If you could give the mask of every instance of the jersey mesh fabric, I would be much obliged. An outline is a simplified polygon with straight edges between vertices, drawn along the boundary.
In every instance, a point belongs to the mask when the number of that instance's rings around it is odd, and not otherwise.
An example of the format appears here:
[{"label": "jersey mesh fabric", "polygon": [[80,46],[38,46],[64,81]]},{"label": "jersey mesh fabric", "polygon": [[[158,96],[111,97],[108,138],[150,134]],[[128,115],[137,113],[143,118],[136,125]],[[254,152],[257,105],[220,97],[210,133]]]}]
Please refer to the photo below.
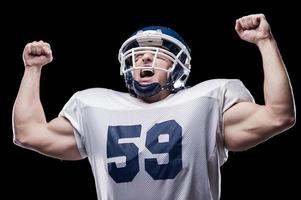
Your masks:
[{"label": "jersey mesh fabric", "polygon": [[[234,104],[244,101],[254,102],[253,98],[242,82],[236,79],[214,79],[202,83],[174,94],[159,102],[148,104],[127,94],[107,89],[95,88],[82,91],[75,93],[62,110],[59,115],[67,118],[73,126],[78,148],[83,158],[88,157],[93,171],[99,200],[131,200],[135,199],[152,200],[185,200],[189,199],[196,200],[218,200],[220,196],[220,167],[227,159],[227,151],[223,145],[223,113]],[[117,152],[118,156],[113,156]]]}]

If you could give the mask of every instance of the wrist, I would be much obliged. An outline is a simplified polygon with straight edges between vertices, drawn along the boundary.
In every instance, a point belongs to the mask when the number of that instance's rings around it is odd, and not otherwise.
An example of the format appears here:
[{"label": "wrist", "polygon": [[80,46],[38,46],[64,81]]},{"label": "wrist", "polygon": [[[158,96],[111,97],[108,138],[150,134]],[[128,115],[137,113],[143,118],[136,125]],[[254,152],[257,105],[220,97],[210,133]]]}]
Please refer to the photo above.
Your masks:
[{"label": "wrist", "polygon": [[42,66],[31,66],[25,65],[25,73],[40,73],[42,68]]},{"label": "wrist", "polygon": [[259,49],[263,49],[264,47],[269,46],[274,43],[275,43],[275,40],[273,36],[271,35],[268,37],[264,38],[257,41],[256,45],[257,45]]}]

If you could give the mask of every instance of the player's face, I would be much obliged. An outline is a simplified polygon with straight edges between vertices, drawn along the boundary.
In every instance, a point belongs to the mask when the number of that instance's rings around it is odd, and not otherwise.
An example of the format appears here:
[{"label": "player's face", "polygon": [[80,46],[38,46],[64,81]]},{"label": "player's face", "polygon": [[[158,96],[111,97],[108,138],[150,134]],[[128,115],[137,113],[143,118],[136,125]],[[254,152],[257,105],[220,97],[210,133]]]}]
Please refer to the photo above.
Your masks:
[{"label": "player's face", "polygon": [[[163,70],[167,70],[172,66],[172,62],[166,57],[161,55],[157,55],[157,57],[152,53],[147,52],[149,53],[145,53],[137,54],[135,57],[135,65],[138,67],[145,67],[142,69],[135,69],[134,72],[134,79],[140,83],[141,84],[148,84],[157,82],[158,83],[162,86],[166,84],[167,80],[167,72]],[[154,68],[151,67],[153,66]]]}]

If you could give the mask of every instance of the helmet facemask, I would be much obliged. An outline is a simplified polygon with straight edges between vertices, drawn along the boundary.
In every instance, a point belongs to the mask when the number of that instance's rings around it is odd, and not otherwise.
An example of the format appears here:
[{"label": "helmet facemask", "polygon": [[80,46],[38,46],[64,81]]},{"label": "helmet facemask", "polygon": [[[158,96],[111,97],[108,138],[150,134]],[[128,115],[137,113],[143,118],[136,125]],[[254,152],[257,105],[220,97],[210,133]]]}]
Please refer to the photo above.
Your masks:
[{"label": "helmet facemask", "polygon": [[[150,89],[155,88],[157,90],[149,93],[149,89],[146,96],[151,96],[157,93],[162,90],[168,90],[172,92],[176,92],[184,88],[190,72],[190,62],[191,58],[188,50],[184,44],[175,38],[163,33],[159,30],[150,30],[142,31],[138,32],[124,43],[120,49],[119,54],[119,60],[121,65],[120,70],[120,74],[124,76],[126,85],[130,92],[137,95],[135,88],[134,74],[134,70],[149,70],[155,72],[155,70],[161,70],[167,73],[167,80],[166,84],[155,87],[153,85],[149,87]],[[152,62],[147,64],[143,64],[139,66],[136,63],[136,59],[146,53],[152,54]],[[168,59],[172,64],[169,69],[162,68],[156,65],[156,61],[158,58],[163,59]]]}]

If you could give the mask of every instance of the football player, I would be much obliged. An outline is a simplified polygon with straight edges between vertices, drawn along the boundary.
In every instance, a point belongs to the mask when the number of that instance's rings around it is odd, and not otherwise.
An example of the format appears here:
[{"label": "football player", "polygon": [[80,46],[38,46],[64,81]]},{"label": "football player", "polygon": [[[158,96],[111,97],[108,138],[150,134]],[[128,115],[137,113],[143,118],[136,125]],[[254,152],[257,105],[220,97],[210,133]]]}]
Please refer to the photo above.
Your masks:
[{"label": "football player", "polygon": [[73,95],[56,118],[47,122],[39,96],[40,79],[42,66],[52,61],[52,52],[49,44],[42,41],[29,43],[25,47],[23,55],[25,70],[13,112],[14,142],[22,147],[34,150],[55,158],[67,160],[89,159],[96,182],[98,199],[116,199],[129,200],[138,199],[151,200],[155,199],[174,200],[218,200],[220,196],[220,167],[227,159],[227,151],[239,151],[248,149],[293,126],[295,119],[295,109],[292,91],[288,75],[269,25],[263,14],[254,14],[237,19],[235,28],[240,38],[257,46],[263,58],[265,105],[256,104],[251,94],[239,79],[217,79],[205,81],[189,88],[185,86],[191,70],[191,50],[179,34],[169,28],[155,26],[142,28],[125,41],[119,50],[120,72],[130,93],[125,93],[103,88],[96,88],[79,91]]}]

